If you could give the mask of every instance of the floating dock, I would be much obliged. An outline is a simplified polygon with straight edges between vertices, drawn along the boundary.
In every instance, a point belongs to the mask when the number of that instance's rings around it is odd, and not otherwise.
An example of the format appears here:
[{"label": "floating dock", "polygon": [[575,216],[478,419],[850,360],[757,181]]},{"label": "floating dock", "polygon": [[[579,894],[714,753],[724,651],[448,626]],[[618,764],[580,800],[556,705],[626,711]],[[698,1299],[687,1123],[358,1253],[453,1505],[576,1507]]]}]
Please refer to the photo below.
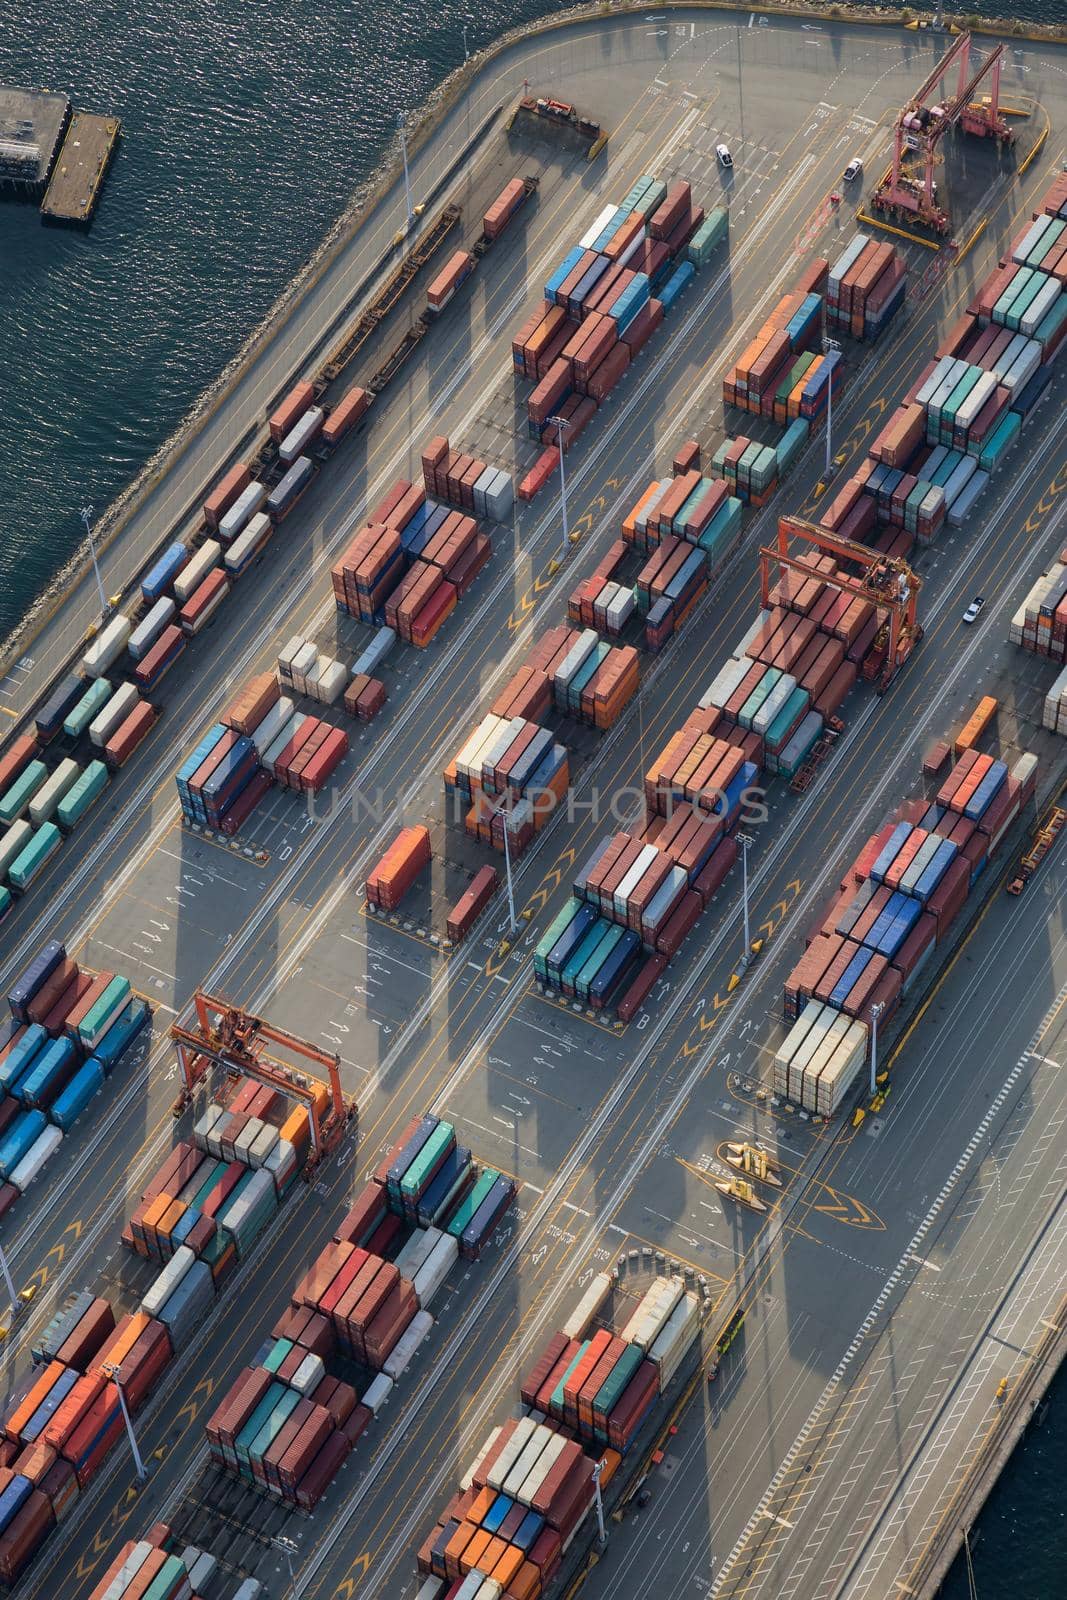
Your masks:
[{"label": "floating dock", "polygon": [[42,215],[46,221],[87,225],[91,221],[105,176],[120,137],[121,121],[115,117],[76,111],[72,118],[41,205]]},{"label": "floating dock", "polygon": [[0,85],[0,191],[13,191],[28,198],[39,199],[44,192],[71,115],[71,103],[66,95],[41,89],[25,89]]}]

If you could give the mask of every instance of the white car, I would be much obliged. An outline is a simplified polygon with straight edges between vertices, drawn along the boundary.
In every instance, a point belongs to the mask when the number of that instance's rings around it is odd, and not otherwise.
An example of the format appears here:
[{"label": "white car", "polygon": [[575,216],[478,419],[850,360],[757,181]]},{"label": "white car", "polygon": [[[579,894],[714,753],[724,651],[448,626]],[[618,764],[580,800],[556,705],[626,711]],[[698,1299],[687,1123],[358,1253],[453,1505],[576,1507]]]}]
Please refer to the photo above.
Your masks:
[{"label": "white car", "polygon": [[965,612],[962,619],[964,623],[969,625],[974,623],[984,608],[985,602],[985,596],[977,596],[972,601]]},{"label": "white car", "polygon": [[853,158],[846,167],[843,174],[844,181],[848,182],[852,182],[861,177],[863,170],[863,164],[861,158]]},{"label": "white car", "polygon": [[731,169],[733,165],[732,156],[728,146],[724,143],[719,143],[716,147],[716,155],[720,166],[724,169]]}]

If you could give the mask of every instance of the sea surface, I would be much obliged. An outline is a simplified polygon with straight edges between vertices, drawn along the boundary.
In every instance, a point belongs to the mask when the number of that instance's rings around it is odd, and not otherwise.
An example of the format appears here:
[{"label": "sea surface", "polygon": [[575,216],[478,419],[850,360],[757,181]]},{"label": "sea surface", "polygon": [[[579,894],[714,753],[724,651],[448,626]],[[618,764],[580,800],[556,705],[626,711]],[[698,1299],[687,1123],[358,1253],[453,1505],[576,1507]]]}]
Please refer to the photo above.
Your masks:
[{"label": "sea surface", "polygon": [[[419,108],[429,90],[464,57],[464,25],[471,51],[506,29],[543,13],[546,0],[433,0],[318,0],[317,4],[255,0],[97,0],[92,6],[40,0],[16,21],[15,7],[0,5],[0,82],[65,89],[78,107],[120,114],[125,135],[89,234],[43,228],[35,206],[0,200],[0,638],[80,542],[79,508],[91,504],[99,513],[163,443],[269,307],[388,147],[398,110]],[[980,1600],[1063,1600],[1067,1595],[1067,1530],[1063,1508],[1067,1443],[1067,1376],[1059,1377],[1048,1420],[1017,1453],[989,1505],[973,1561]],[[1014,0],[1012,16],[1067,21],[1067,0]],[[962,1562],[944,1591],[953,1600],[972,1600]]]}]

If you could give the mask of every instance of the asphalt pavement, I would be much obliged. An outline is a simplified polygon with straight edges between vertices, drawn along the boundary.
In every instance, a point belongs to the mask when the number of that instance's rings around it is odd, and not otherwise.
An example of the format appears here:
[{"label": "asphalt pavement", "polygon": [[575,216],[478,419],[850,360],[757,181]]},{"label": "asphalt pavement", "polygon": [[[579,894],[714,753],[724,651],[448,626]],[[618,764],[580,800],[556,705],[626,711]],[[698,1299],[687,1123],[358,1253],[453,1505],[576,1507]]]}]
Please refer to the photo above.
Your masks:
[{"label": "asphalt pavement", "polygon": [[[454,955],[432,943],[433,919],[473,859],[444,822],[439,773],[476,714],[613,536],[626,509],[683,436],[721,437],[720,375],[812,248],[831,254],[852,223],[825,203],[845,158],[921,71],[929,51],[875,30],[744,30],[744,144],[733,24],[718,17],[666,27],[657,20],[536,46],[545,81],[614,122],[606,163],[589,170],[548,150],[491,151],[492,162],[541,163],[540,202],[480,272],[351,453],[335,458],[216,625],[178,679],[161,731],[115,786],[93,836],[41,882],[6,938],[5,976],[47,930],[63,932],[85,961],[126,970],[158,1005],[155,1043],[74,1140],[69,1165],[12,1217],[8,1249],[18,1276],[38,1282],[39,1305],[3,1359],[9,1390],[25,1371],[26,1337],[71,1286],[103,1279],[118,1299],[137,1292],[117,1241],[123,1216],[176,1133],[168,1110],[176,1089],[164,1028],[200,981],[336,1049],[361,1112],[357,1147],[292,1204],[151,1403],[144,1425],[146,1449],[162,1453],[145,1500],[129,1501],[126,1464],[117,1457],[28,1578],[26,1592],[53,1592],[58,1574],[85,1593],[117,1541],[181,1499],[202,1466],[204,1413],[274,1322],[290,1287],[343,1208],[344,1198],[414,1109],[447,1110],[482,1158],[515,1174],[521,1199],[486,1261],[457,1279],[423,1362],[349,1465],[318,1518],[299,1527],[298,1593],[333,1595],[355,1566],[366,1594],[402,1592],[414,1547],[478,1437],[516,1401],[515,1369],[575,1296],[582,1271],[632,1247],[659,1249],[707,1277],[716,1307],[727,1303],[759,1232],[707,1192],[720,1141],[768,1123],[754,1089],[773,1049],[781,982],[833,872],[914,783],[924,745],[959,722],[988,682],[1002,685],[1002,740],[1056,755],[1033,734],[1034,681],[1051,674],[1005,646],[1007,616],[1063,535],[1063,396],[1051,394],[973,528],[944,540],[920,558],[927,639],[886,701],[856,692],[834,760],[805,797],[775,794],[752,859],[754,921],[770,927],[769,955],[729,1004],[724,997],[740,946],[738,884],[732,877],[638,1023],[624,1032],[539,996],[530,979],[530,948],[568,892],[568,875],[606,827],[587,812],[554,821],[517,873],[517,898],[533,919],[513,949],[502,951],[500,912]],[[730,198],[731,255],[704,270],[674,319],[569,459],[570,508],[582,541],[557,576],[547,570],[559,542],[558,501],[546,498],[497,535],[494,560],[433,649],[391,663],[386,720],[357,735],[325,815],[278,798],[252,839],[269,857],[261,863],[180,830],[171,780],[178,757],[247,674],[268,664],[292,632],[337,639],[324,570],[367,502],[416,464],[422,441],[442,424],[455,440],[496,439],[497,459],[520,463],[531,449],[516,428],[507,343],[530,291],[604,202],[645,170],[690,177],[701,202]],[[754,550],[772,531],[774,511],[804,504],[822,465],[816,440],[776,504],[751,522],[739,557],[677,642],[649,669],[639,703],[605,740],[581,743],[580,797],[632,786],[715,673],[754,611]],[[1049,178],[1056,139],[1019,184],[1003,175],[965,193],[987,230],[864,361],[835,411],[839,447],[851,459],[909,381]],[[420,777],[410,813],[433,820],[435,906],[394,925],[366,917],[358,887],[389,830],[370,811],[371,793],[404,794]],[[776,1371],[793,1371],[791,1313],[847,1344],[861,1302],[845,1294],[828,1307],[821,1268],[812,1264],[782,1289],[783,1319],[744,1404],[770,1411]],[[871,1156],[945,1165],[939,1126],[923,1118],[901,1143],[896,1102]],[[831,1133],[782,1118],[783,1158],[801,1176]],[[878,1211],[867,1168],[839,1189],[847,1212]],[[740,1537],[755,1502],[739,1492],[715,1542]],[[958,617],[974,590],[991,596],[983,629],[967,634]],[[721,136],[743,153],[727,191],[712,155]],[[760,1493],[777,1465],[764,1445],[747,1490]],[[350,658],[361,638],[354,626],[339,637]],[[491,186],[485,172],[465,180],[479,196]]]}]

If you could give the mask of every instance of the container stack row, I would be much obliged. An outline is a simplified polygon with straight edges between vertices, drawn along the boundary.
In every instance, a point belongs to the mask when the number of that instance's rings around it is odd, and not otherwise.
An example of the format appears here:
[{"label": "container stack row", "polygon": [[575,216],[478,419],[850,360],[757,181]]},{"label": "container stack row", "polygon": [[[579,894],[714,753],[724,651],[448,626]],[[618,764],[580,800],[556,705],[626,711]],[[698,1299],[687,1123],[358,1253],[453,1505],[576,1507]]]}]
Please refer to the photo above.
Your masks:
[{"label": "container stack row", "polygon": [[[854,1021],[869,1029],[876,1006],[880,1026],[888,1022],[938,946],[943,945],[983,869],[1035,794],[1037,762],[1032,753],[1021,756],[1012,768],[988,754],[964,749],[931,803],[909,800],[861,849],[824,914],[808,936],[807,948],[785,982],[784,1016],[794,1024],[775,1060],[775,1092],[823,1115],[831,1115],[841,1104],[867,1057]],[[826,1012],[837,1013],[845,1020],[833,1022]]]},{"label": "container stack row", "polygon": [[62,942],[50,941],[16,978],[8,995],[9,1015],[0,1026],[0,1208],[1,1218],[61,1148],[64,1139],[150,1019],[148,1004],[133,995],[128,978],[109,972],[93,973],[68,956]]},{"label": "container stack row", "polygon": [[595,1497],[594,1474],[598,1462],[601,1493],[607,1493],[623,1459],[699,1337],[700,1319],[698,1300],[670,1278],[655,1279],[622,1329],[590,1325],[610,1292],[610,1281],[600,1275],[564,1328],[553,1334],[520,1384],[524,1415],[493,1428],[417,1554],[417,1567],[424,1580],[419,1600],[537,1600],[552,1582],[591,1512]]},{"label": "container stack row", "polygon": [[447,436],[434,436],[423,449],[421,459],[426,494],[470,512],[478,519],[505,522],[512,509],[514,498],[514,486],[510,475],[502,469],[492,467],[472,456],[451,449]]},{"label": "container stack row", "polygon": [[[497,849],[504,849],[504,829],[508,834],[508,847],[514,857],[520,856],[566,795],[570,783],[569,754],[548,729],[519,714],[508,718],[491,712],[483,717],[444,771],[444,780],[450,815],[456,816],[466,806],[465,830]],[[551,661],[540,669],[552,685]],[[555,630],[570,635],[571,629]]]},{"label": "container stack row", "polygon": [[[125,1543],[91,1592],[90,1600],[159,1600],[199,1600],[200,1595],[217,1593],[218,1562],[214,1556],[194,1546],[172,1549],[173,1539],[167,1524],[156,1524],[145,1539]],[[253,1579],[254,1589],[242,1584],[232,1600],[251,1600],[262,1592]]]},{"label": "container stack row", "polygon": [[[874,440],[860,469],[847,480],[819,520],[823,527],[897,557],[906,557],[914,541],[931,542],[944,525],[964,526],[990,479],[1018,441],[1051,378],[1052,366],[1067,330],[1067,299],[1058,243],[1058,190],[1054,184],[1029,225],[1015,241],[1011,252],[992,273]],[[1048,236],[1049,245],[1040,259],[1056,269],[1026,264]]]},{"label": "container stack row", "polygon": [[816,416],[825,404],[828,376],[836,364],[831,357],[818,354],[823,332],[823,299],[820,293],[794,291],[784,295],[723,380],[723,402],[757,416],[773,417],[780,392],[785,390],[786,418]]},{"label": "container stack row", "polygon": [[428,1116],[414,1119],[340,1223],[332,1239],[296,1285],[289,1305],[251,1367],[245,1368],[206,1425],[211,1454],[220,1465],[264,1493],[311,1511],[366,1427],[406,1371],[434,1324],[429,1309],[459,1257],[477,1257],[514,1193],[513,1183],[491,1168],[478,1172],[467,1149],[458,1147],[453,1124]]},{"label": "container stack row", "polygon": [[1025,599],[1012,618],[1009,631],[1010,641],[1035,654],[1046,657],[1058,663],[1067,663],[1067,562],[1065,549],[1059,559],[1034,583]]},{"label": "container stack row", "polygon": [[535,384],[527,402],[530,433],[546,447],[519,487],[519,497],[531,500],[558,466],[559,449],[567,450],[602,405],[693,277],[727,235],[727,214],[718,209],[705,219],[703,210],[693,205],[690,185],[680,181],[668,185],[648,174],[640,179],[620,205],[608,205],[546,281],[543,299],[516,334],[512,345],[515,373]]},{"label": "container stack row", "polygon": [[827,330],[838,335],[848,335],[857,340],[875,341],[904,304],[907,286],[907,262],[892,243],[875,241],[858,232],[829,270],[826,297]]},{"label": "container stack row", "polygon": [[[133,1253],[166,1267],[179,1255],[183,1272],[195,1261],[206,1266],[216,1287],[248,1252],[292,1189],[306,1158],[310,1137],[307,1111],[302,1106],[291,1110],[275,1090],[243,1081],[228,1109],[213,1103],[197,1124],[192,1141],[181,1141],[170,1153],[144,1190],[122,1233],[122,1241]],[[172,1275],[176,1288],[179,1274]]]},{"label": "container stack row", "polygon": [[396,909],[421,873],[429,866],[431,858],[431,841],[429,831],[424,825],[412,825],[402,829],[370,872],[366,881],[367,903],[376,910],[390,911]]},{"label": "container stack row", "polygon": [[491,556],[492,548],[488,535],[480,532],[474,516],[427,498],[425,489],[401,479],[371,512],[366,523],[331,570],[334,598],[338,610],[379,625],[384,623],[405,641],[422,648],[431,641]]}]

